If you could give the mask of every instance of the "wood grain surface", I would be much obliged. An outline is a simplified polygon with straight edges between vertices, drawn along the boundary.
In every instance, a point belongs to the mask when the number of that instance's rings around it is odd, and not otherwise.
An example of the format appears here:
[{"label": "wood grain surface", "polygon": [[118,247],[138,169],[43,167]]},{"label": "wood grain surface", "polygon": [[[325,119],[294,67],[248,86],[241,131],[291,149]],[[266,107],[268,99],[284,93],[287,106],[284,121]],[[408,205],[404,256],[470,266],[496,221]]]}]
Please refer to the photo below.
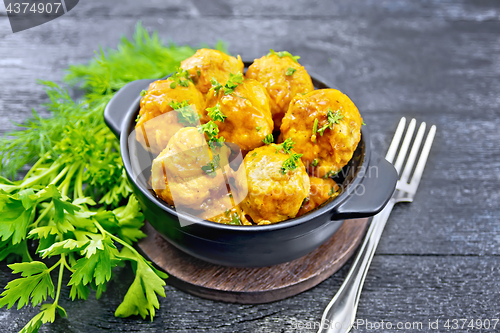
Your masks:
[{"label": "wood grain surface", "polygon": [[226,267],[208,263],[193,257],[179,250],[167,242],[148,222],[143,229],[147,237],[139,241],[138,246],[142,253],[157,266],[169,274],[169,284],[194,295],[213,300],[245,304],[260,304],[272,302],[296,295],[315,286],[340,269],[356,250],[365,235],[369,219],[354,219],[345,221],[336,233],[328,240],[318,248],[307,255],[292,261],[277,265],[257,268],[242,268]]},{"label": "wood grain surface", "polygon": [[[358,317],[371,321],[390,322],[462,318],[498,318],[500,297],[499,273],[500,237],[500,97],[500,3],[492,0],[390,0],[382,1],[360,0],[323,1],[305,0],[272,1],[220,0],[130,0],[114,1],[82,0],[70,13],[50,23],[12,35],[4,10],[0,8],[0,133],[15,127],[8,120],[21,121],[30,116],[32,106],[45,115],[40,105],[47,98],[35,79],[59,80],[69,64],[86,62],[99,47],[114,47],[123,33],[130,36],[139,20],[150,30],[158,30],[162,39],[195,46],[223,39],[229,42],[229,51],[250,60],[267,53],[269,49],[286,50],[301,56],[301,62],[333,83],[356,103],[371,133],[373,149],[384,154],[401,115],[437,125],[438,131],[420,187],[413,203],[396,206],[388,222],[361,295]],[[311,290],[281,301],[262,305],[239,305],[201,299],[169,286],[153,323],[136,318],[120,319],[113,315],[132,280],[131,267],[120,268],[102,299],[79,302],[69,302],[67,288],[63,292],[61,305],[68,311],[69,319],[59,319],[52,325],[42,327],[41,332],[316,332],[309,328],[296,329],[296,321],[318,321],[323,310],[340,285],[348,270],[349,262],[340,271]],[[0,309],[0,332],[17,332],[37,311]],[[4,285],[13,277],[3,263],[0,267],[0,283]],[[357,332],[374,332],[360,327]],[[384,332],[401,332],[397,330],[380,330]],[[448,332],[442,328],[433,332]]]}]

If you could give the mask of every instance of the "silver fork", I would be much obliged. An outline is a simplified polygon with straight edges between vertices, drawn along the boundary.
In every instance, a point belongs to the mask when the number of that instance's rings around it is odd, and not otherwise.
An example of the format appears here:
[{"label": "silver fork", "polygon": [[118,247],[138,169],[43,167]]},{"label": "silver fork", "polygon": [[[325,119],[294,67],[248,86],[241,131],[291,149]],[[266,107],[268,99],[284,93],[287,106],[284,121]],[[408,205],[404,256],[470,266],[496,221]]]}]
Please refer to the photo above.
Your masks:
[{"label": "silver fork", "polygon": [[[409,178],[422,142],[426,126],[425,121],[420,125],[403,172],[401,172],[416,125],[416,120],[412,119],[409,125],[394,166],[401,176],[397,184],[395,192],[386,206],[380,213],[374,216],[363,243],[345,280],[334,297],[324,311],[318,333],[332,333],[349,332],[354,325],[358,304],[365,278],[388,218],[395,204],[401,202],[412,202],[420,182],[436,131],[435,124],[430,129],[421,152],[416,168],[410,181]],[[406,117],[400,120],[385,159],[392,163],[398,149],[406,124]]]}]

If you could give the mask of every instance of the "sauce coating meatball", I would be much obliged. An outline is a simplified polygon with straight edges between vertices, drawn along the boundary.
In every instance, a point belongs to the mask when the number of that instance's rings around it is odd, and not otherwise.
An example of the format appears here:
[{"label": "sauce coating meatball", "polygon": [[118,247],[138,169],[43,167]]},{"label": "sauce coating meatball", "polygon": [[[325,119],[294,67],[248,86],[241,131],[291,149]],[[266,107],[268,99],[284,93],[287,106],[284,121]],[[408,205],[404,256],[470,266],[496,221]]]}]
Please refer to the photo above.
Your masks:
[{"label": "sauce coating meatball", "polygon": [[[187,127],[180,130],[172,136],[166,148],[153,160],[151,181],[152,187],[157,196],[171,205],[188,207],[197,210],[201,210],[203,202],[215,194],[226,189],[226,183],[221,168],[210,174],[202,169],[214,160],[213,151],[209,149],[203,134],[199,132],[197,128],[191,127]],[[227,160],[228,152],[222,151],[216,151],[220,158]]]},{"label": "sauce coating meatball", "polygon": [[226,118],[222,121],[218,120],[215,121],[219,129],[219,136],[224,137],[225,141],[237,144],[244,153],[264,144],[262,140],[269,134],[271,134],[273,129],[273,123],[269,103],[269,97],[264,87],[257,81],[250,79],[246,79],[236,87],[232,93],[226,94],[223,88],[219,89],[217,93],[213,88],[207,95],[207,101],[206,108],[200,120],[205,123],[211,120],[209,110],[211,108],[219,108],[222,113]]},{"label": "sauce coating meatball", "polygon": [[239,55],[237,58],[228,55],[220,51],[211,49],[199,49],[194,55],[182,61],[180,67],[183,69],[188,71],[190,79],[194,82],[196,87],[205,95],[211,87],[211,80],[214,78],[223,85],[228,80],[230,72],[231,74],[243,73],[244,65]]},{"label": "sauce coating meatball", "polygon": [[302,215],[316,208],[330,199],[336,197],[338,194],[337,190],[338,186],[334,180],[329,178],[325,179],[324,178],[310,177],[310,189],[309,194],[299,211],[297,215],[298,216]]},{"label": "sauce coating meatball", "polygon": [[266,146],[257,148],[247,154],[244,159],[244,163],[239,169],[236,176],[236,185],[240,191],[244,188],[248,193],[241,203],[241,207],[252,219],[256,224],[269,224],[279,222],[296,216],[301,206],[304,199],[308,196],[310,184],[309,179],[304,166],[299,158],[297,167],[284,173],[282,171],[283,163],[288,159],[290,155],[284,152],[281,145],[271,144]]},{"label": "sauce coating meatball", "polygon": [[[205,106],[204,96],[200,93],[193,83],[186,80],[187,87],[177,85],[173,89],[171,85],[175,81],[171,78],[164,80],[159,80],[151,83],[146,93],[142,98],[140,102],[140,108],[138,120],[136,126],[136,138],[146,150],[150,151],[155,154],[160,153],[167,145],[171,137],[180,129],[187,126],[179,121],[177,112],[173,112],[172,102],[180,102],[187,101],[194,112],[201,114]],[[191,124],[192,127],[197,124]]]},{"label": "sauce coating meatball", "polygon": [[361,138],[361,131],[362,119],[357,108],[348,96],[335,89],[319,89],[303,95],[298,95],[293,99],[281,125],[281,140],[291,138],[296,144],[293,150],[302,154],[302,160],[311,175],[318,177],[332,176],[339,172],[350,160]]},{"label": "sauce coating meatball", "polygon": [[254,79],[263,84],[270,96],[270,103],[275,129],[279,129],[283,118],[293,97],[299,93],[306,93],[314,90],[311,78],[303,66],[300,65],[295,59],[290,56],[278,56],[278,54],[274,53],[255,60],[249,67],[245,75],[248,78]]}]

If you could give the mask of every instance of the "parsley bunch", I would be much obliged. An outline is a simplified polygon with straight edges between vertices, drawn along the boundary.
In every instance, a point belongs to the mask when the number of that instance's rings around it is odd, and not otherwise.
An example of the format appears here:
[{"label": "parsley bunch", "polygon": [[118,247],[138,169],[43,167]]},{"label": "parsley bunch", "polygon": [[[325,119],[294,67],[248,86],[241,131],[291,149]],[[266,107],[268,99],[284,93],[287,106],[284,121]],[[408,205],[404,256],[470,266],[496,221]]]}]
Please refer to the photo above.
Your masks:
[{"label": "parsley bunch", "polygon": [[[66,317],[66,312],[59,304],[62,287],[68,286],[71,299],[87,299],[93,289],[98,299],[104,292],[116,266],[129,261],[135,269],[135,279],[115,312],[115,316],[126,317],[132,315],[153,318],[159,306],[158,295],[163,297],[166,274],[157,270],[134,249],[133,243],[145,236],[141,230],[144,218],[137,200],[133,195],[122,164],[118,141],[105,124],[102,117],[104,108],[115,92],[130,81],[149,78],[159,78],[173,72],[182,60],[195,53],[195,49],[185,46],[163,45],[156,33],[150,35],[139,23],[133,41],[123,37],[116,50],[100,51],[88,65],[70,66],[66,82],[79,85],[86,92],[80,100],[73,100],[65,89],[54,83],[42,81],[50,101],[45,105],[52,117],[42,119],[34,110],[32,119],[19,126],[24,129],[10,133],[0,140],[0,173],[15,180],[0,177],[0,261],[23,261],[9,265],[13,273],[22,275],[8,283],[0,297],[0,307],[12,308],[17,302],[17,308],[42,305],[39,312],[20,332],[36,332],[42,324],[55,321],[56,314]],[[23,177],[18,176],[19,170],[27,163],[34,163]],[[30,253],[28,241],[37,245],[36,253]],[[63,277],[66,271],[70,273],[69,281]]]}]

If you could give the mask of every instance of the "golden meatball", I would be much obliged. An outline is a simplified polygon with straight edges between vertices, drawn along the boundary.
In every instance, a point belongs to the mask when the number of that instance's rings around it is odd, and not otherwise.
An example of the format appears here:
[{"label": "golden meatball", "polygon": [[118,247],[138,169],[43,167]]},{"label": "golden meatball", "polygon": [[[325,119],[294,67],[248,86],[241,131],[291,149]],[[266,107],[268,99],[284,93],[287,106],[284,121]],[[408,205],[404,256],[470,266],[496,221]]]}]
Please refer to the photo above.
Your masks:
[{"label": "golden meatball", "polygon": [[330,178],[324,179],[325,178],[310,177],[310,189],[309,194],[299,211],[297,215],[299,216],[304,214],[314,209],[327,201],[332,198],[336,197],[338,194],[337,190],[338,186],[334,180]]},{"label": "golden meatball", "polygon": [[248,191],[248,193],[241,203],[241,207],[253,220],[256,224],[267,224],[279,222],[296,216],[304,199],[308,196],[310,184],[309,179],[304,166],[299,157],[295,169],[283,172],[283,166],[285,161],[290,158],[290,154],[284,152],[281,145],[271,144],[266,146],[257,148],[247,154],[244,159],[244,163],[237,172],[236,179],[236,185],[239,190]]},{"label": "golden meatball", "polygon": [[290,138],[296,143],[294,148],[296,152],[303,154],[302,160],[311,175],[318,177],[331,176],[339,172],[350,160],[360,140],[362,119],[355,105],[346,95],[335,89],[321,89],[302,95],[297,95],[292,101],[281,126],[281,140]]},{"label": "golden meatball", "polygon": [[303,66],[300,65],[295,59],[290,56],[285,56],[279,57],[277,53],[273,53],[256,60],[249,67],[245,75],[248,78],[254,79],[263,84],[270,96],[271,110],[273,118],[275,129],[279,129],[283,118],[293,97],[299,93],[306,93],[314,90],[311,78]]},{"label": "golden meatball", "polygon": [[207,101],[206,108],[200,120],[205,123],[211,120],[210,113],[210,108],[218,108],[226,118],[222,121],[218,120],[215,121],[219,129],[219,136],[224,137],[225,141],[237,144],[243,152],[251,150],[264,144],[262,140],[269,134],[271,134],[273,129],[273,123],[271,113],[269,106],[269,98],[265,89],[259,82],[250,79],[246,79],[236,87],[233,93],[227,94],[222,87],[217,93],[213,88],[207,96]]},{"label": "golden meatball", "polygon": [[[153,160],[151,181],[153,189],[157,196],[171,205],[189,207],[195,209],[202,209],[203,202],[226,187],[224,176],[220,168],[214,172],[209,173],[203,169],[214,160],[213,152],[208,147],[204,135],[199,132],[197,128],[191,127],[187,127],[180,130],[172,136],[166,148]],[[227,157],[229,153],[225,151],[225,147],[219,151],[215,151],[219,159],[225,162],[219,162],[220,165],[227,165]]]},{"label": "golden meatball", "polygon": [[205,95],[211,87],[211,81],[214,77],[219,83],[223,84],[228,80],[230,72],[231,74],[243,73],[244,65],[239,55],[237,58],[228,55],[220,51],[211,49],[199,49],[194,55],[181,62],[181,68],[188,71],[190,77],[200,91]]},{"label": "golden meatball", "polygon": [[[201,113],[205,106],[205,102],[204,97],[192,83],[186,80],[187,88],[178,84],[173,89],[171,86],[174,81],[171,77],[165,80],[159,80],[151,83],[146,93],[141,99],[139,115],[136,127],[136,139],[142,144],[144,148],[156,154],[162,151],[167,145],[171,137],[180,129],[189,125],[179,121],[177,112],[172,112],[172,102],[180,102],[187,101],[194,112]],[[191,124],[192,127],[197,124]]]}]

